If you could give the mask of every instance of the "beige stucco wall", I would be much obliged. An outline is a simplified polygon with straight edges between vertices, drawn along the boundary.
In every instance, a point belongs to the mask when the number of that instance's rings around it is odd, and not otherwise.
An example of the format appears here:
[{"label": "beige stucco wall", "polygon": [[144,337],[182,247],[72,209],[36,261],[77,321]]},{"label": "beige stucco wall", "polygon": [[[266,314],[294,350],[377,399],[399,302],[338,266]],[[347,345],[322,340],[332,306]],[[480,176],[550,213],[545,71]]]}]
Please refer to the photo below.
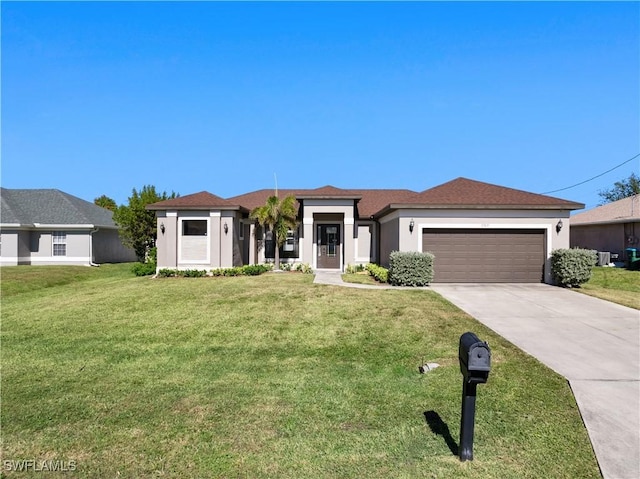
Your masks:
[{"label": "beige stucco wall", "polygon": [[356,228],[355,232],[356,236],[355,245],[356,249],[355,254],[355,264],[366,264],[370,262],[374,263],[376,262],[377,242],[376,226],[374,222],[370,221],[365,222],[359,221],[356,224]]},{"label": "beige stucco wall", "polygon": [[[388,223],[398,226],[399,243],[397,249],[401,251],[422,251],[422,228],[431,228],[491,229],[502,228],[529,229],[544,229],[547,252],[547,259],[545,263],[545,282],[552,283],[549,258],[552,250],[563,248],[569,248],[569,229],[570,222],[568,210],[452,210],[448,209],[432,210],[407,209],[396,211],[381,220],[383,231],[380,236],[385,236]],[[382,264],[388,263],[389,248],[381,248]],[[408,230],[412,218],[415,224],[413,234]],[[561,219],[563,226],[560,232],[556,232],[556,226]],[[381,244],[385,243],[384,237]]]}]

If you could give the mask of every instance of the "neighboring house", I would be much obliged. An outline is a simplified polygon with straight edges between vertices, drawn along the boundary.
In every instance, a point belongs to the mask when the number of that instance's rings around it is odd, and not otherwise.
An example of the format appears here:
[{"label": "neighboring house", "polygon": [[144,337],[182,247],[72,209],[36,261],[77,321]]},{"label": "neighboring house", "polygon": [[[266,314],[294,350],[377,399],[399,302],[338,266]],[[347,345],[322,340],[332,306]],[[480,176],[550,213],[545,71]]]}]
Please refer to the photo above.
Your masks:
[{"label": "neighboring house", "polygon": [[[291,232],[280,254],[284,261],[306,263],[317,269],[344,270],[345,266],[372,262],[387,266],[391,251],[426,251],[435,253],[435,282],[551,282],[549,255],[553,249],[569,247],[569,217],[572,210],[584,208],[583,204],[466,179],[460,178],[424,191],[373,189],[341,189],[330,186],[315,189],[277,190],[280,197],[292,195],[297,199],[299,227]],[[158,268],[207,269],[262,263],[275,256],[270,234],[247,217],[252,209],[265,203],[274,190],[260,190],[226,199],[204,192],[155,203],[146,208],[156,211],[158,228]]]},{"label": "neighboring house", "polygon": [[626,248],[640,248],[640,195],[636,195],[610,203],[571,216],[570,243],[572,247],[579,247],[617,254],[619,260],[626,260]]},{"label": "neighboring house", "polygon": [[112,218],[112,212],[89,202],[55,189],[14,189],[0,188],[1,209],[0,214],[0,264],[4,266],[28,264],[33,265],[83,265],[135,261],[136,257],[132,249],[124,247],[118,235],[118,228]]}]

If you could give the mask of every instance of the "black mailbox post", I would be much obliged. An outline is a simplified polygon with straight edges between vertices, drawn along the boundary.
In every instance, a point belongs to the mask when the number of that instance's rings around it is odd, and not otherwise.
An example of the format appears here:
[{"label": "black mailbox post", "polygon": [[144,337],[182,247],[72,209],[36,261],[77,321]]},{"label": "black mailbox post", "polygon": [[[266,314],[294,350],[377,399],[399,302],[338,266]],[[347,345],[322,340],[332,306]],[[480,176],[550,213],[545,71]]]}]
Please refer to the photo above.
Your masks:
[{"label": "black mailbox post", "polygon": [[480,340],[474,333],[468,332],[460,336],[459,349],[459,356],[460,368],[463,379],[461,422],[459,456],[461,461],[473,460],[473,441],[474,431],[476,390],[477,384],[483,384],[487,382],[490,370],[491,354],[488,344]]}]

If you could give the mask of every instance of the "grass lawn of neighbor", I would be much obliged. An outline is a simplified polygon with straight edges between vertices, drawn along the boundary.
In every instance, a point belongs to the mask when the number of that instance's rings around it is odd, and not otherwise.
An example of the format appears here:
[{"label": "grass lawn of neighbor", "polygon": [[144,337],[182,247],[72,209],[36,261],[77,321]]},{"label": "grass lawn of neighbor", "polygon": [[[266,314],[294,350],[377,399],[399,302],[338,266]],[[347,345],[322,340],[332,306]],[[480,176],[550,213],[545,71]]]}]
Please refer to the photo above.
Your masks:
[{"label": "grass lawn of neighbor", "polygon": [[640,310],[640,271],[634,271],[622,268],[600,267],[595,267],[592,272],[592,277],[588,282],[575,289],[576,291],[613,302],[636,309]]},{"label": "grass lawn of neighbor", "polygon": [[[2,267],[1,391],[2,461],[74,461],[75,472],[48,472],[42,477],[131,478],[156,477],[181,478],[598,478],[600,473],[584,426],[567,381],[487,329],[430,290],[363,290],[312,284],[313,275],[286,273],[247,277],[150,279],[133,277],[127,265],[107,265],[100,268]],[[488,383],[478,387],[473,461],[461,463],[457,456],[462,381],[457,358],[459,336],[470,329],[491,344],[492,368]],[[438,362],[441,366],[422,376],[417,367],[424,362]],[[4,477],[33,477],[33,472],[10,471],[4,468]]]}]

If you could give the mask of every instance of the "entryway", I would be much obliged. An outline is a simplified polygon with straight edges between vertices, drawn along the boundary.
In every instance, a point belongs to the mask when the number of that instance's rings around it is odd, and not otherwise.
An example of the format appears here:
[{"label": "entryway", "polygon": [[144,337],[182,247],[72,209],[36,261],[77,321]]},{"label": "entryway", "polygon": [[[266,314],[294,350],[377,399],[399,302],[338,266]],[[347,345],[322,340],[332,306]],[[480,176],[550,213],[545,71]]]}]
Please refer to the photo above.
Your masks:
[{"label": "entryway", "polygon": [[322,269],[341,269],[341,253],[340,224],[319,224],[317,227],[317,268]]}]

